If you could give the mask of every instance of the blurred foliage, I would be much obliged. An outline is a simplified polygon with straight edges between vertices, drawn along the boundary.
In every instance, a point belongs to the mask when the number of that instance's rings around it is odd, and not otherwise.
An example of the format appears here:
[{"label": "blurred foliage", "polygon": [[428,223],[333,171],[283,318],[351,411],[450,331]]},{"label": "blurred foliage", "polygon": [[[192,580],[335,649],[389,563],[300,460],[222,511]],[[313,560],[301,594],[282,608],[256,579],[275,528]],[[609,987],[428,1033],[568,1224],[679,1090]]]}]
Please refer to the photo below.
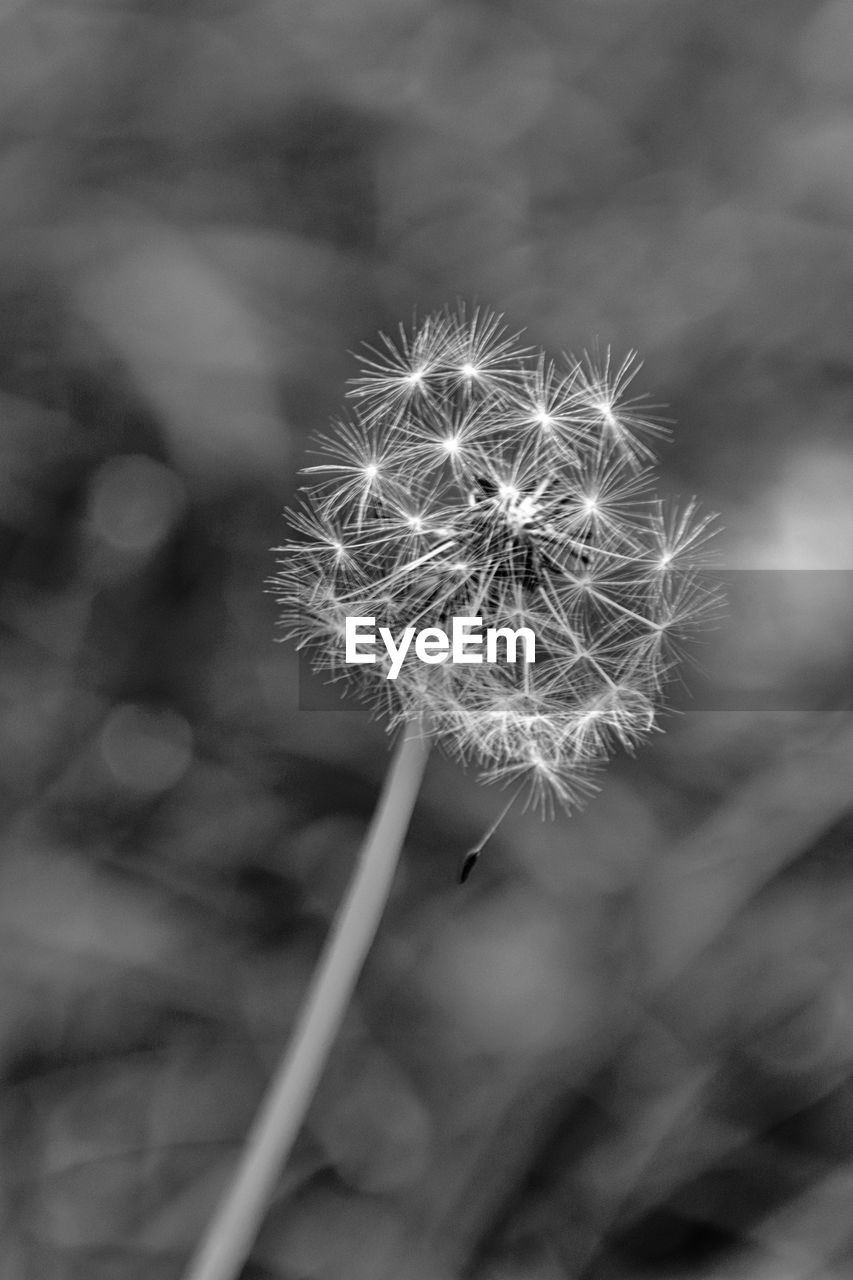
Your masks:
[{"label": "blurred foliage", "polygon": [[[729,691],[728,710],[689,710],[635,760],[617,761],[587,812],[552,826],[511,814],[465,891],[453,884],[462,852],[493,820],[497,797],[435,759],[392,902],[345,1030],[246,1275],[379,1280],[627,1280],[642,1276],[842,1280],[852,1274],[853,1066],[851,606],[807,574],[772,576],[771,569],[850,569],[853,376],[853,3],[849,0],[479,0],[7,0],[0,4],[0,742],[3,845],[0,869],[1,1268],[4,1280],[172,1280],[206,1220],[291,1023],[373,803],[386,758],[383,730],[355,710],[305,710],[294,655],[273,646],[274,606],[261,590],[307,436],[340,405],[353,347],[377,331],[461,297],[495,306],[546,348],[635,347],[677,427],[660,484],[723,512],[726,567],[766,570],[763,586],[704,647],[704,665]],[[807,667],[812,711],[785,696]]]}]

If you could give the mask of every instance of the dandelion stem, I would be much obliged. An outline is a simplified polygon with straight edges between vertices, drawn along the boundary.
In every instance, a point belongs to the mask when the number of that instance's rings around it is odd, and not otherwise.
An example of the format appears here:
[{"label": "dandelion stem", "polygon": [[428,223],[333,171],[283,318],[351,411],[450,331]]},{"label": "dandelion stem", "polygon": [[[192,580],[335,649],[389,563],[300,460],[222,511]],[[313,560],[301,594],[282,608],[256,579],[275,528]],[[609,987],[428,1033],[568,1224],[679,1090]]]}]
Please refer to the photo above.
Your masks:
[{"label": "dandelion stem", "polygon": [[410,722],[400,736],[376,810],[359,855],[358,864],[322,954],[287,1049],[250,1130],[234,1178],[185,1273],[184,1280],[236,1280],[250,1252],[267,1207],[314,1094],[385,907],[428,756],[429,742],[420,724]]}]

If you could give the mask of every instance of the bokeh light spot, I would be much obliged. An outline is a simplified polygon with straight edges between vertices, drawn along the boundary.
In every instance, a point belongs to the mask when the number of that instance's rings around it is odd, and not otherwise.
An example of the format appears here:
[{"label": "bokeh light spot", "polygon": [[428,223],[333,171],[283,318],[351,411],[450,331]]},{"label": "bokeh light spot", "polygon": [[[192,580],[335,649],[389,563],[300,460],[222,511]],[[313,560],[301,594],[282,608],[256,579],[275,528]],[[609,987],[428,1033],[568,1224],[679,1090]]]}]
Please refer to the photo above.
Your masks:
[{"label": "bokeh light spot", "polygon": [[122,703],[112,711],[101,730],[100,747],[105,764],[118,784],[135,792],[152,793],[166,790],[176,784],[186,771],[192,758],[192,733],[187,720],[169,708],[155,709],[131,703]]},{"label": "bokeh light spot", "polygon": [[182,513],[186,500],[184,486],[176,474],[164,464],[143,455],[124,455],[111,458],[100,467],[92,480],[89,495],[89,517],[92,525],[102,540],[119,550],[143,554],[152,552],[166,539]]}]

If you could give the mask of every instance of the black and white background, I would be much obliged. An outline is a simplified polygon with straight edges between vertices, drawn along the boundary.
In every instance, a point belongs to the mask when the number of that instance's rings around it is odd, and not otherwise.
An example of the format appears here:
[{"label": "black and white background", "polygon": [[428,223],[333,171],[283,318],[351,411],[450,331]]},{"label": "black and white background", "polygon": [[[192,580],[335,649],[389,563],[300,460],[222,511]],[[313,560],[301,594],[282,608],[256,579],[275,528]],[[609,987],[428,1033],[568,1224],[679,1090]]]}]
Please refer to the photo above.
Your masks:
[{"label": "black and white background", "polygon": [[511,812],[463,889],[455,883],[461,854],[493,821],[501,798],[435,755],[387,915],[323,1084],[246,1273],[247,1280],[848,1280],[853,1274],[853,693],[853,3],[849,0],[52,0],[2,0],[0,22],[0,1271],[1,1280],[176,1280],[215,1200],[288,1032],[377,795],[389,749],[381,723],[301,690],[297,655],[275,642],[276,605],[263,590],[309,437],[340,407],[359,343],[459,298],[493,307],[553,353],[605,344],[644,358],[638,384],[674,423],[657,488],[721,512],[720,559],[732,601],[651,746],[614,762],[584,813],[551,823]]}]

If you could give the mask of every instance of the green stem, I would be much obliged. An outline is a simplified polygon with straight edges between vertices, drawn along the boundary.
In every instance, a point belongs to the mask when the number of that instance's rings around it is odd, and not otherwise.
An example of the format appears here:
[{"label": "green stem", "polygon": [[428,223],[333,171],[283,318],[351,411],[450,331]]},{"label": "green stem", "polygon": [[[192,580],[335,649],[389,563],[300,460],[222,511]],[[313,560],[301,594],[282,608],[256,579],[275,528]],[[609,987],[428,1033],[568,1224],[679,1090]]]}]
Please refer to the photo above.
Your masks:
[{"label": "green stem", "polygon": [[411,723],[401,735],[350,885],[324,948],[287,1049],[247,1137],[238,1168],[184,1276],[184,1280],[236,1280],[250,1252],[270,1200],[314,1094],[385,907],[428,756],[429,743],[420,725]]}]

